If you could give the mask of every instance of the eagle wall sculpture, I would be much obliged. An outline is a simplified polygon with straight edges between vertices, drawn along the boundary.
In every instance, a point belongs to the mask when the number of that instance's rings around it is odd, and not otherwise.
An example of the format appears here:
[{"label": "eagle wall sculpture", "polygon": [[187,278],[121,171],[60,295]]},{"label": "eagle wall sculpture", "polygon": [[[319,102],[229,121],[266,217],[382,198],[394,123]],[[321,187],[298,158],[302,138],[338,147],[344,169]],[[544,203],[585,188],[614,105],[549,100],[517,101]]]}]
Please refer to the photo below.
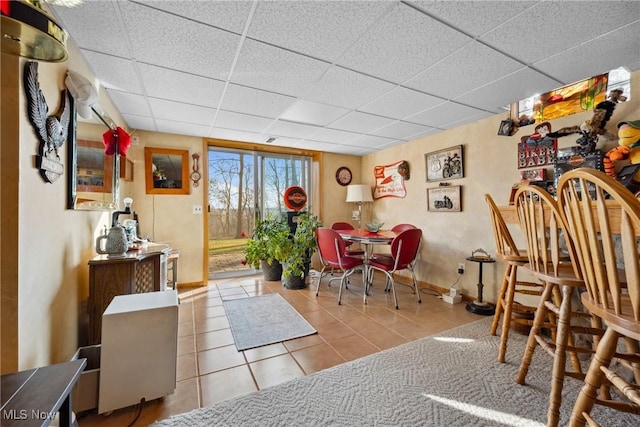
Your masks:
[{"label": "eagle wall sculpture", "polygon": [[23,77],[27,99],[28,117],[35,130],[40,142],[39,152],[36,156],[36,165],[40,170],[41,175],[46,182],[53,183],[64,173],[64,167],[60,160],[59,149],[66,142],[71,115],[69,97],[67,89],[61,92],[61,112],[57,115],[48,115],[49,109],[45,98],[40,88],[38,78],[38,62],[30,61],[25,64]]}]

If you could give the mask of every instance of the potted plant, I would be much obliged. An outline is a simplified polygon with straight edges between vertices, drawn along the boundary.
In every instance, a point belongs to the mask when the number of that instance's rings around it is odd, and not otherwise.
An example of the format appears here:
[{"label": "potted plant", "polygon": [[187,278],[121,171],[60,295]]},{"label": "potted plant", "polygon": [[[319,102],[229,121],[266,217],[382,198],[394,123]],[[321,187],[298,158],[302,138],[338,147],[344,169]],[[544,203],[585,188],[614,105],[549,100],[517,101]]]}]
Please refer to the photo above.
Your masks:
[{"label": "potted plant", "polygon": [[322,225],[317,216],[309,212],[302,212],[297,219],[297,226],[294,234],[282,246],[278,256],[283,265],[283,270],[284,286],[290,289],[298,289],[306,287],[305,280],[308,273],[312,255],[316,247],[316,238],[315,233],[316,229]]},{"label": "potted plant", "polygon": [[265,219],[257,222],[253,234],[252,239],[248,241],[244,251],[245,255],[246,263],[257,269],[259,268],[263,271],[265,280],[274,281],[280,280],[282,275],[282,266],[278,257],[280,253],[282,245],[288,242],[290,234],[290,229],[285,219],[272,217],[274,216],[270,215]]}]

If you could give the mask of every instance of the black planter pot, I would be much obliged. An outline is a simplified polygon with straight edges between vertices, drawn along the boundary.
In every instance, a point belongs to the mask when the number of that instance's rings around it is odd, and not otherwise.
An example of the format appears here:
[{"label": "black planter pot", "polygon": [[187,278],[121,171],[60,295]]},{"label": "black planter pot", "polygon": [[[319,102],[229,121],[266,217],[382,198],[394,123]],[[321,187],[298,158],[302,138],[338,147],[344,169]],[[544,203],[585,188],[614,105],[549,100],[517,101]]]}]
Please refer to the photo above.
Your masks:
[{"label": "black planter pot", "polygon": [[289,278],[283,279],[283,286],[288,289],[303,289],[307,287],[306,280],[308,276],[310,267],[310,260],[309,262],[305,262],[303,276],[290,276]]},{"label": "black planter pot", "polygon": [[262,260],[260,264],[261,264],[261,269],[263,273],[265,281],[280,281],[282,277],[282,266],[280,262],[274,260],[270,265],[266,260]]}]

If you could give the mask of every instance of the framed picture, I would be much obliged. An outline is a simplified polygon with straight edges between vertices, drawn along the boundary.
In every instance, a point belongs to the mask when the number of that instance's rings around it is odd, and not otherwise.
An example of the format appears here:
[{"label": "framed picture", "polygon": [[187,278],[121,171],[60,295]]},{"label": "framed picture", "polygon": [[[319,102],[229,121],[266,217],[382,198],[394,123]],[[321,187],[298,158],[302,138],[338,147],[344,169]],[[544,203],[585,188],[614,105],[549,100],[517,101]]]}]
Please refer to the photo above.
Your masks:
[{"label": "framed picture", "polygon": [[428,188],[427,191],[427,203],[428,211],[433,212],[461,212],[461,186],[438,186],[440,187]]},{"label": "framed picture", "polygon": [[427,173],[427,182],[432,181],[439,181],[460,178],[464,177],[463,166],[463,154],[462,145],[456,146],[430,153],[425,154],[426,167]]},{"label": "framed picture", "polygon": [[520,171],[521,180],[526,181],[542,181],[546,180],[546,169],[542,168],[526,170]]},{"label": "framed picture", "polygon": [[498,135],[503,136],[511,136],[514,132],[514,121],[510,119],[506,120],[502,120],[498,131]]},{"label": "framed picture", "polygon": [[129,160],[127,157],[123,156],[120,159],[120,173],[119,177],[126,181],[133,181],[134,165],[133,161]]}]

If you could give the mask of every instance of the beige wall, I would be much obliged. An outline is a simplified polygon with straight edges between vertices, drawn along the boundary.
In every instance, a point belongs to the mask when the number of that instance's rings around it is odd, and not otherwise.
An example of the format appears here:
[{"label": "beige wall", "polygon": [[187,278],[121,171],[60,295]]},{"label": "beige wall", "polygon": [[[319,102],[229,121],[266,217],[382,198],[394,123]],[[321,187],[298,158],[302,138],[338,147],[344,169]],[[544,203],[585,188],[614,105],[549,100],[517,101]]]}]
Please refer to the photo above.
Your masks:
[{"label": "beige wall", "polygon": [[[84,340],[85,304],[88,292],[88,260],[94,256],[94,238],[110,220],[109,213],[66,210],[66,174],[53,184],[45,183],[33,165],[39,142],[28,120],[21,75],[25,60],[2,55],[2,197],[2,371],[7,372],[68,360]],[[363,157],[328,154],[323,155],[319,199],[321,218],[326,224],[350,218],[353,207],[345,203],[346,189],[335,182],[335,170],[342,165],[350,167],[354,175],[353,183],[374,184],[373,167],[406,159],[411,165],[411,179],[406,182],[407,194],[405,198],[383,198],[365,207],[365,221],[374,217],[388,225],[411,221],[426,232],[417,272],[419,280],[446,289],[457,279],[456,266],[475,249],[481,247],[493,253],[494,243],[483,195],[490,192],[499,203],[506,203],[512,184],[519,180],[516,159],[517,142],[521,136],[532,132],[532,127],[523,128],[513,137],[496,136],[499,123],[507,113]],[[205,205],[206,173],[198,188],[191,187],[191,194],[183,196],[149,195],[145,192],[143,150],[145,146],[180,148],[201,154],[201,167],[205,168],[203,143],[200,138],[136,131],[139,143],[130,148],[129,156],[135,163],[134,181],[123,186],[120,196],[134,198],[133,209],[138,213],[143,233],[180,249],[179,282],[184,283],[200,283],[206,279],[203,216],[192,214],[193,204]],[[465,178],[449,182],[463,187],[463,211],[459,213],[435,213],[426,211],[426,188],[438,185],[425,182],[424,153],[459,144],[464,144]],[[39,63],[40,83],[52,114],[57,110],[67,68],[84,70],[71,50],[71,59],[63,64]],[[637,119],[640,103],[640,71],[632,75],[632,100],[618,106],[608,128],[615,132],[615,124],[622,119]],[[503,266],[496,264],[485,269],[485,298],[493,302]],[[467,262],[467,271],[458,284],[465,294],[476,295],[477,266]],[[553,129],[578,124],[592,114],[586,113],[553,121]],[[124,123],[106,99],[100,101],[118,123]],[[561,148],[574,145],[575,136],[559,139]],[[62,163],[67,164],[66,151],[62,150]]]},{"label": "beige wall", "polygon": [[[411,170],[411,179],[406,181],[407,193],[406,198],[382,198],[373,203],[373,216],[389,225],[404,222],[412,223],[423,229],[424,235],[420,261],[415,269],[419,280],[447,290],[459,278],[456,271],[459,262],[466,262],[466,272],[455,286],[471,297],[477,295],[478,265],[464,260],[474,249],[483,248],[490,253],[495,253],[495,245],[484,194],[489,193],[498,204],[507,204],[512,185],[520,180],[517,164],[517,144],[522,136],[533,133],[535,125],[523,127],[512,137],[497,136],[500,121],[507,118],[507,112],[459,128],[446,131],[366,156],[362,160],[362,181],[374,186],[375,182],[373,172],[374,166],[388,164],[401,160],[408,160]],[[426,212],[426,189],[439,186],[437,182],[426,182],[424,154],[459,144],[464,145],[464,178],[446,181],[452,185],[462,185],[462,213]],[[620,120],[640,118],[640,72],[635,72],[632,76],[630,101],[618,105],[607,127],[614,135],[618,132],[616,126]],[[497,263],[484,267],[484,300],[495,302],[504,265]],[[551,121],[553,131],[566,126],[579,125],[585,120],[591,118],[592,113],[588,112]],[[557,139],[559,148],[574,146],[578,135],[572,135]],[[597,147],[606,151],[617,144],[616,140],[606,141],[602,138]],[[517,225],[512,228],[515,238],[521,237]],[[552,167],[547,167],[547,173],[552,174]]]}]

